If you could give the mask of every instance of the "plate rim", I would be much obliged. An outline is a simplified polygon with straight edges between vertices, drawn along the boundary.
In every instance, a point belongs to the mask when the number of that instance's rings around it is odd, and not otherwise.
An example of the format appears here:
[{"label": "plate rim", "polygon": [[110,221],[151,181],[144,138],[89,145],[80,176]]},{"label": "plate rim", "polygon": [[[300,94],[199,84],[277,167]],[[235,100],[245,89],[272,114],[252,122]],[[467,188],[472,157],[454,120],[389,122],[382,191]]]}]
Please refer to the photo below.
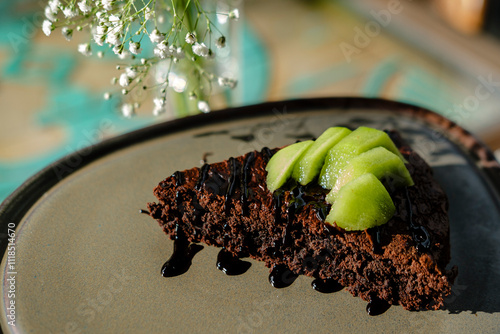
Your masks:
[{"label": "plate rim", "polygon": [[[416,118],[440,129],[452,143],[458,145],[462,152],[472,160],[477,168],[489,182],[491,195],[500,198],[500,165],[491,150],[480,140],[474,135],[446,117],[428,109],[412,104],[379,98],[353,97],[324,97],[322,98],[308,98],[266,102],[251,105],[227,108],[204,114],[199,114],[162,122],[109,138],[97,143],[73,152],[53,162],[30,177],[25,181],[0,204],[0,255],[3,259],[8,243],[8,226],[14,222],[16,231],[22,219],[38,200],[48,191],[69,176],[94,161],[120,150],[142,142],[166,135],[224,122],[228,120],[232,121],[269,115],[282,110],[288,114],[329,109],[361,109],[369,111],[380,110],[404,114]],[[65,170],[65,174],[56,174],[56,169]],[[79,161],[75,167],[71,166],[74,160]]]}]

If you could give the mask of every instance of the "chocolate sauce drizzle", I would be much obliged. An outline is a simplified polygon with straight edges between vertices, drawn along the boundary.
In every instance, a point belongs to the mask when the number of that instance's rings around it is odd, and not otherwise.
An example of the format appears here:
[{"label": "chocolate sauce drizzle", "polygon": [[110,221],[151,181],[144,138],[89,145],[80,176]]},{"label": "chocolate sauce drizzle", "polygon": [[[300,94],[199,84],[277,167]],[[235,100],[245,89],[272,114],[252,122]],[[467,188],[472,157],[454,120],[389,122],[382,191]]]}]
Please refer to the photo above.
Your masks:
[{"label": "chocolate sauce drizzle", "polygon": [[276,288],[284,288],[289,286],[297,279],[298,275],[292,272],[286,265],[280,264],[273,267],[271,272],[269,276],[269,281],[272,286]]},{"label": "chocolate sauce drizzle", "polygon": [[[273,206],[276,224],[281,225],[286,222],[282,238],[275,241],[275,250],[274,255],[280,256],[280,241],[285,248],[293,242],[292,234],[294,217],[308,204],[313,205],[316,210],[316,215],[321,221],[325,220],[330,208],[328,204],[314,200],[312,193],[318,190],[292,182],[273,192]],[[230,169],[228,182],[218,173],[209,176],[210,165],[205,163],[201,168],[195,189],[200,190],[204,185],[218,195],[224,195],[224,209],[228,215],[231,201],[239,187],[241,194],[241,200],[243,215],[248,215],[248,200],[251,195],[248,185],[251,180],[251,169],[256,157],[255,152],[250,152],[241,164],[235,157],[228,160]],[[190,268],[194,255],[201,250],[203,246],[189,242],[177,223],[174,241],[174,252],[161,269],[162,276],[171,277],[183,274]],[[227,275],[239,275],[244,273],[250,268],[251,263],[240,259],[222,247],[217,257],[216,267]],[[289,286],[299,277],[288,266],[282,264],[273,266],[269,276],[269,283],[276,288],[284,288]],[[409,223],[418,249],[428,249],[430,244],[429,236],[426,229],[413,223],[408,191],[406,190],[408,201]],[[342,290],[343,286],[337,281],[333,279],[316,279],[311,284],[313,289],[322,293],[332,293]],[[206,211],[199,203],[196,197],[196,192],[187,190],[186,195],[192,197],[194,209],[193,225],[197,226],[202,224],[202,216]],[[383,314],[390,306],[388,303],[377,298],[372,298],[366,308],[369,315]],[[374,242],[374,249],[380,246],[380,228],[373,228],[369,232]],[[267,161],[273,156],[274,152],[265,146],[261,151],[263,159]],[[290,190],[291,198],[283,215],[282,208],[286,191],[284,189]],[[184,183],[183,174],[175,171],[174,175],[176,186],[180,186]],[[182,195],[178,191],[176,201],[182,203]],[[150,214],[147,210],[140,210],[141,213]],[[225,224],[224,231],[229,226]],[[196,235],[196,230],[192,233]]]},{"label": "chocolate sauce drizzle", "polygon": [[281,209],[283,198],[283,196],[285,192],[281,189],[277,189],[273,194],[273,209],[275,213],[275,221],[279,226],[281,223]]},{"label": "chocolate sauce drizzle", "polygon": [[227,187],[227,183],[223,176],[221,175],[217,172],[213,172],[210,178],[207,179],[205,183],[205,188],[210,191],[219,196],[221,196],[225,195]]},{"label": "chocolate sauce drizzle", "polygon": [[218,254],[217,258],[217,262],[216,264],[217,268],[223,272],[227,275],[240,275],[246,272],[250,268],[251,264],[250,262],[240,260],[239,258],[228,251],[223,247]]},{"label": "chocolate sauce drizzle", "polygon": [[[193,220],[193,225],[197,226],[201,226],[203,224],[202,217],[206,212],[206,211],[203,207],[199,202],[194,191],[189,191],[188,194],[192,199],[192,204],[194,209],[193,211],[194,215]],[[198,232],[194,229],[194,233]]]},{"label": "chocolate sauce drizzle", "polygon": [[370,228],[366,230],[367,233],[372,243],[372,250],[375,254],[379,254],[383,253],[383,251],[381,245],[381,230],[380,226],[375,226],[377,227]]},{"label": "chocolate sauce drizzle", "polygon": [[273,154],[272,150],[267,147],[263,147],[265,148],[262,148],[261,153],[263,156],[263,158],[266,163],[270,160],[273,155]]},{"label": "chocolate sauce drizzle", "polygon": [[183,175],[180,171],[176,171],[172,176],[173,176],[176,182],[176,186],[178,187],[181,186],[184,182]]},{"label": "chocolate sauce drizzle", "polygon": [[405,193],[407,201],[408,222],[413,239],[416,243],[418,252],[428,252],[431,246],[431,242],[430,235],[425,227],[414,223],[413,220],[413,213],[411,201],[409,194],[408,187],[405,187]]},{"label": "chocolate sauce drizzle", "polygon": [[343,289],[343,287],[337,280],[333,279],[323,279],[315,278],[311,284],[312,288],[317,291],[323,293],[332,293],[337,292]]},{"label": "chocolate sauce drizzle", "polygon": [[238,160],[232,157],[229,160],[230,170],[229,181],[225,197],[225,202],[224,207],[227,215],[229,214],[230,206],[230,201],[234,194],[239,183],[240,179],[240,172],[238,164]]},{"label": "chocolate sauce drizzle", "polygon": [[205,152],[202,157],[202,160],[201,160],[203,164],[207,164],[208,162],[208,156],[212,155],[214,153],[210,152]]},{"label": "chocolate sauce drizzle", "polygon": [[205,164],[201,167],[200,174],[200,175],[197,183],[195,187],[195,190],[200,190],[203,185],[206,181],[208,176],[208,173],[210,169],[210,165],[209,164]]},{"label": "chocolate sauce drizzle", "polygon": [[161,271],[162,277],[172,277],[180,275],[185,273],[191,267],[193,256],[203,248],[203,246],[195,244],[190,244],[186,237],[181,230],[178,224],[176,226],[176,235],[174,241],[174,249],[173,253],[169,259],[162,267]]},{"label": "chocolate sauce drizzle", "polygon": [[324,222],[330,210],[330,206],[328,204],[320,202],[311,202],[312,206],[313,204],[316,210],[316,214],[317,218],[321,221]]},{"label": "chocolate sauce drizzle", "polygon": [[243,164],[243,168],[242,175],[243,173],[241,195],[242,212],[244,216],[248,216],[248,199],[250,195],[248,185],[251,179],[251,167],[253,166],[255,159],[255,152],[252,152],[246,156]]}]

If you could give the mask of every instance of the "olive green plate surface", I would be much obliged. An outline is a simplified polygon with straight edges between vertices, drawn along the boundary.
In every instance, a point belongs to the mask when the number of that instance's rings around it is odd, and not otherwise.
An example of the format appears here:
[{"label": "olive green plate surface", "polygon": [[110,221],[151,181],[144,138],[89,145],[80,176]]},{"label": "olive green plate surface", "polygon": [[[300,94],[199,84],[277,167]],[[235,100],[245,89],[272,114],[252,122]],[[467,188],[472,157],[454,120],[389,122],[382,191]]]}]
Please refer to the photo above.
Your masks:
[{"label": "olive green plate surface", "polygon": [[[227,110],[161,124],[103,142],[67,157],[47,168],[29,180],[2,204],[0,210],[2,302],[0,306],[1,327],[4,332],[23,333],[262,333],[347,332],[436,333],[496,333],[500,327],[500,253],[499,167],[490,151],[461,128],[433,113],[419,108],[388,101],[353,98],[329,98],[323,99],[285,101]],[[268,269],[261,263],[251,260],[251,268],[243,275],[227,276],[215,267],[218,248],[206,246],[194,257],[191,268],[182,276],[165,278],[160,275],[160,268],[172,253],[173,245],[154,220],[138,211],[146,208],[146,203],[155,200],[152,191],[159,181],[177,171],[201,165],[203,157],[213,163],[266,146],[275,147],[318,136],[328,127],[341,125],[355,127],[362,125],[385,129],[396,129],[432,165],[436,177],[449,196],[452,251],[451,265],[459,266],[459,276],[443,310],[411,313],[396,305],[380,316],[371,317],[365,312],[366,302],[352,296],[345,290],[331,294],[318,293],[311,288],[311,278],[301,277],[289,288],[275,289],[268,282]],[[16,237],[9,244],[9,234]]]}]

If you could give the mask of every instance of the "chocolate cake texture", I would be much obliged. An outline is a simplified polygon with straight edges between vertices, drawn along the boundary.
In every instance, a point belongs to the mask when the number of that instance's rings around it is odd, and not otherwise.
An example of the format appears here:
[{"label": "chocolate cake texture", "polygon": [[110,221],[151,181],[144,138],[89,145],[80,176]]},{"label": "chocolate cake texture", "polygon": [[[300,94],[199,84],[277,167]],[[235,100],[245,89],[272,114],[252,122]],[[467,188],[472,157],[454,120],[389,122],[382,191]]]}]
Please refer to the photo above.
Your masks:
[{"label": "chocolate cake texture", "polygon": [[457,274],[457,268],[446,269],[450,259],[448,204],[446,195],[432,176],[432,170],[426,162],[403,141],[396,131],[389,134],[407,161],[406,165],[415,183],[414,186],[389,190],[396,208],[396,214],[385,225],[362,231],[346,231],[323,222],[331,207],[324,201],[328,191],[313,183],[304,187],[290,182],[272,194],[266,187],[266,164],[277,149],[266,148],[220,162],[176,172],[159,183],[154,192],[158,202],[148,204],[150,214],[172,239],[181,238],[187,242],[206,244],[222,248],[236,258],[248,257],[264,262],[268,268],[288,268],[293,274],[310,276],[320,281],[333,281],[342,286],[352,294],[368,301],[378,300],[390,305],[399,305],[408,310],[439,309],[451,291],[451,286]]}]

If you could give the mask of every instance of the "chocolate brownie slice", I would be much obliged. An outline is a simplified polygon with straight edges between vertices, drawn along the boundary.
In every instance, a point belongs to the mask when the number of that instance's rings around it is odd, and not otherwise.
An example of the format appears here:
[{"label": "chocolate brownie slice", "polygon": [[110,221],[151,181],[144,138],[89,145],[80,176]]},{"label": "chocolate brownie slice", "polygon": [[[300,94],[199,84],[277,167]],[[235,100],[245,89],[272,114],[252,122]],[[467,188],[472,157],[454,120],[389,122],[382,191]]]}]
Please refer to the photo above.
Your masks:
[{"label": "chocolate brownie slice", "polygon": [[327,191],[315,184],[301,186],[290,182],[282,188],[272,193],[266,187],[266,165],[270,158],[278,149],[257,151],[224,161],[175,173],[161,182],[153,191],[159,203],[148,203],[150,215],[157,220],[165,232],[173,239],[181,237],[188,241],[221,247],[236,257],[249,257],[264,262],[268,268],[287,268],[297,275],[305,275],[319,279],[338,282],[354,295],[368,301],[379,300],[391,305],[398,304],[409,310],[439,309],[443,304],[444,299],[451,291],[451,285],[457,273],[456,268],[445,269],[450,260],[448,206],[446,195],[433,178],[431,169],[422,158],[403,142],[398,134],[394,132],[390,135],[408,162],[407,166],[415,183],[412,187],[392,190],[391,194],[396,208],[396,214],[389,222],[376,228],[363,231],[345,231],[324,223],[325,216],[331,208],[324,202]]}]

